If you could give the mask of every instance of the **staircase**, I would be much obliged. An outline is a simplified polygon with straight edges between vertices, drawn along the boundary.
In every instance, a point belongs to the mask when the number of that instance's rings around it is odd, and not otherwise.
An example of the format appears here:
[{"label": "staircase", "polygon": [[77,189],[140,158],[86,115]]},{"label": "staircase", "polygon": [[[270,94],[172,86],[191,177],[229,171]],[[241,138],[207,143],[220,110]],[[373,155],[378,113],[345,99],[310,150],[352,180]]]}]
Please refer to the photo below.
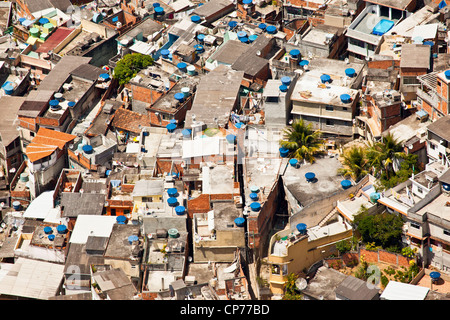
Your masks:
[{"label": "staircase", "polygon": [[328,220],[332,218],[337,212],[337,208],[335,208],[323,219],[322,219],[318,225],[320,227],[324,226]]}]

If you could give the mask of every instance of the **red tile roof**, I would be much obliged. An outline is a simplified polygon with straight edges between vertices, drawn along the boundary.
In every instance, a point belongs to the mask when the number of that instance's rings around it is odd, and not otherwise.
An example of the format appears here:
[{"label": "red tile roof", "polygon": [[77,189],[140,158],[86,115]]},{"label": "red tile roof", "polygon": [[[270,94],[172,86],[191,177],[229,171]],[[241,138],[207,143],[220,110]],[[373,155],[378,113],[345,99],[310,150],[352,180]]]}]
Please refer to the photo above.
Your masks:
[{"label": "red tile roof", "polygon": [[56,149],[62,150],[66,144],[74,140],[77,136],[70,134],[66,133],[44,128],[40,128],[37,134],[26,148],[25,152],[28,158],[32,162],[34,162],[52,154]]}]

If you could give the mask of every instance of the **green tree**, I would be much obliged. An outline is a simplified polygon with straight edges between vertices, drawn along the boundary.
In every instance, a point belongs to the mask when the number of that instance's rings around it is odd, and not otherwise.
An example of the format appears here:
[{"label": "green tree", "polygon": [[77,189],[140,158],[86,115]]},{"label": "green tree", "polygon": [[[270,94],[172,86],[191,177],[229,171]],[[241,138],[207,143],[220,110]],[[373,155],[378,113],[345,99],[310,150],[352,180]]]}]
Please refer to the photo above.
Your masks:
[{"label": "green tree", "polygon": [[[380,246],[384,249],[389,248],[393,251],[395,247],[400,248],[403,223],[402,217],[392,214],[386,213],[374,215],[370,215],[366,212],[362,212],[355,216],[354,220],[357,230],[361,235],[363,243],[372,243],[376,246]],[[395,250],[399,252],[399,249]]]},{"label": "green tree", "polygon": [[380,177],[383,172],[386,176],[386,179],[389,179],[392,174],[395,174],[393,168],[394,161],[404,159],[406,155],[403,150],[402,142],[394,138],[393,134],[390,133],[384,136],[383,136],[380,142],[370,144],[367,152],[367,156],[369,163],[373,168],[376,176]]},{"label": "green tree", "polygon": [[113,77],[119,80],[120,85],[126,84],[131,79],[141,70],[153,64],[154,61],[152,57],[150,56],[138,53],[126,54],[122,59],[118,61],[115,68],[114,67],[114,72]]},{"label": "green tree", "polygon": [[368,174],[368,161],[366,157],[365,151],[362,147],[354,146],[344,151],[342,164],[345,167],[338,169],[338,173],[344,176],[350,176],[355,182],[359,182],[364,176]]},{"label": "green tree", "polygon": [[302,296],[299,292],[295,283],[296,281],[300,276],[300,275],[295,273],[291,273],[287,275],[287,278],[284,286],[285,292],[284,297],[283,295],[283,300],[301,300]]},{"label": "green tree", "polygon": [[350,240],[342,240],[336,243],[336,248],[339,252],[341,254],[345,253],[351,250],[352,248],[352,242],[351,244]]},{"label": "green tree", "polygon": [[280,141],[280,145],[285,148],[289,149],[291,157],[300,160],[304,160],[313,163],[315,160],[315,156],[320,153],[323,145],[323,141],[321,138],[321,132],[312,129],[312,124],[306,124],[302,118],[293,122],[291,126],[283,129],[284,139]]}]

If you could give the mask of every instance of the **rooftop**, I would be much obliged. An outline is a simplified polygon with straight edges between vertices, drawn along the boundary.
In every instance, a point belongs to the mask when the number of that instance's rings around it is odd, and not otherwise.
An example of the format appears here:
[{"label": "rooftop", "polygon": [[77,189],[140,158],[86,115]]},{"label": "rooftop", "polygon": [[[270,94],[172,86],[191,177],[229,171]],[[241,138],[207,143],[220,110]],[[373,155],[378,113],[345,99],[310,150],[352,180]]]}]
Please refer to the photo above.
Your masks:
[{"label": "rooftop", "polygon": [[50,91],[57,92],[70,75],[70,73],[81,65],[86,64],[90,62],[92,58],[88,57],[84,57],[65,55],[61,59],[50,72],[42,81],[39,85],[38,90],[46,90]]},{"label": "rooftop", "polygon": [[63,278],[63,273],[64,265],[29,259],[18,257],[14,264],[4,263],[1,264],[0,279],[0,294],[10,296],[14,296],[34,299],[45,300],[55,296]]},{"label": "rooftop", "polygon": [[134,257],[136,258],[139,251],[139,244],[134,243],[130,244],[127,237],[134,235],[139,236],[140,232],[140,228],[139,225],[123,224],[114,224],[104,256],[107,258],[115,258],[124,259],[128,260]]},{"label": "rooftop", "polygon": [[34,162],[52,154],[58,147],[61,150],[63,150],[66,144],[74,140],[76,136],[62,132],[57,131],[41,127],[36,135],[31,142],[26,148],[25,152],[28,158],[32,162]]},{"label": "rooftop", "polygon": [[450,133],[448,129],[450,125],[450,115],[448,115],[438,119],[427,126],[427,130],[435,134],[441,138],[445,140],[450,141]]},{"label": "rooftop", "polygon": [[77,217],[80,215],[100,215],[103,213],[103,209],[105,202],[106,196],[105,194],[72,192],[62,192],[61,197],[61,205],[64,218],[65,217],[70,217],[72,218]]},{"label": "rooftop", "polygon": [[202,122],[208,126],[216,127],[217,125],[214,121],[215,116],[218,120],[218,124],[223,125],[227,125],[230,114],[234,107],[239,93],[241,82],[244,72],[242,71],[235,71],[221,65],[201,78],[197,88],[192,107],[186,114],[185,127],[192,127],[194,121],[191,116],[195,114],[195,121]]},{"label": "rooftop", "polygon": [[1,138],[2,144],[6,146],[11,142],[18,137],[19,133],[17,129],[17,124],[15,123],[17,116],[19,110],[23,103],[26,99],[25,97],[11,96],[3,95],[0,99],[0,112],[2,116],[0,120],[0,128]]},{"label": "rooftop", "polygon": [[402,46],[400,66],[402,68],[423,68],[430,69],[430,61],[431,51],[429,45],[411,44],[403,44]]},{"label": "rooftop", "polygon": [[[283,177],[284,185],[292,194],[301,206],[305,207],[320,199],[326,198],[339,192],[342,190],[341,182],[344,178],[337,174],[337,170],[342,167],[340,161],[336,158],[325,157],[316,159],[316,162],[312,164],[307,163],[305,164],[302,163],[298,169],[288,165]],[[305,177],[306,172],[314,172],[318,181],[312,182],[308,182]]]}]

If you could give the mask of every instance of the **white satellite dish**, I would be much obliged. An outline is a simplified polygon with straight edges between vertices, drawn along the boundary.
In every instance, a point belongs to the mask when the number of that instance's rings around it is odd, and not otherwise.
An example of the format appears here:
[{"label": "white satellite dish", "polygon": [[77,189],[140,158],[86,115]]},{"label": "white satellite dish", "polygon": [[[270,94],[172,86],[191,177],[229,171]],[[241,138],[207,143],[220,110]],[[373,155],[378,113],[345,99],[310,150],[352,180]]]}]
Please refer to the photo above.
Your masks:
[{"label": "white satellite dish", "polygon": [[295,284],[298,290],[302,290],[306,289],[307,285],[307,281],[303,278],[298,278],[295,282]]}]

